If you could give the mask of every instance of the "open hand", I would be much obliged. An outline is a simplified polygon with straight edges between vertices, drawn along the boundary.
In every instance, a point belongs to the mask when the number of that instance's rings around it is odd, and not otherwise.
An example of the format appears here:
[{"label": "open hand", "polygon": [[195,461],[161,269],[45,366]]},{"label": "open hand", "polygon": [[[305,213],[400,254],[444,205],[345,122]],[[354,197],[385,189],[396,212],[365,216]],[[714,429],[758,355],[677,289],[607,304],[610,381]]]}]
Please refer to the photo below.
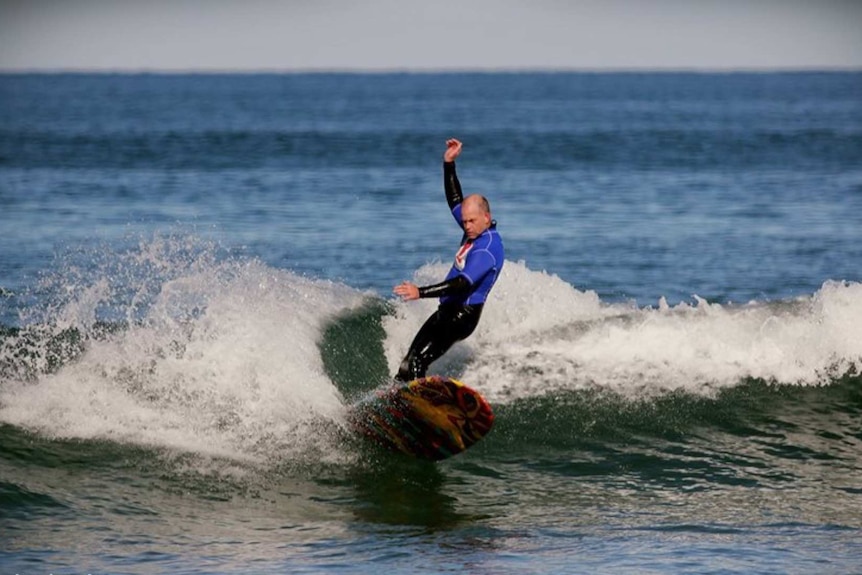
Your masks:
[{"label": "open hand", "polygon": [[405,281],[393,289],[393,293],[401,297],[405,301],[415,300],[419,298],[419,291],[417,285]]}]

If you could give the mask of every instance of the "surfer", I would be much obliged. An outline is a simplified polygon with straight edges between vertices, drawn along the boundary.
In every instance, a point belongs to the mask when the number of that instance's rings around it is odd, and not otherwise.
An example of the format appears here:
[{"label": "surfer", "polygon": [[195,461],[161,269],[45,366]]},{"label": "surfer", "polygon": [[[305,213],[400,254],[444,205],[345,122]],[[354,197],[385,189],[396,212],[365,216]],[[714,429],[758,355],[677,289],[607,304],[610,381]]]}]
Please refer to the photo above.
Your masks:
[{"label": "surfer", "polygon": [[392,290],[405,301],[423,298],[439,298],[439,306],[420,328],[399,368],[396,378],[402,382],[424,377],[430,364],[441,356],[456,342],[467,338],[476,328],[486,299],[498,277],[504,262],[504,247],[491,214],[488,199],[476,193],[464,198],[455,168],[455,160],[461,153],[462,143],[455,138],[446,142],[443,167],[445,196],[455,219],[464,232],[453,264],[443,282],[421,287],[405,281]]}]

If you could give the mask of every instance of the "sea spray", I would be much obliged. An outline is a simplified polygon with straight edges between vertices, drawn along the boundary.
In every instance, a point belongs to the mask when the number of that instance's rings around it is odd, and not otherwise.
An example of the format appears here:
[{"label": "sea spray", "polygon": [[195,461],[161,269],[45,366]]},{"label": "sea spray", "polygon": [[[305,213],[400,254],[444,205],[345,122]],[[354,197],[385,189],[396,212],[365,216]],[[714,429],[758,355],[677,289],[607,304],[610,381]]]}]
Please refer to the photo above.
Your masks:
[{"label": "sea spray", "polygon": [[[0,421],[58,438],[103,439],[252,462],[282,461],[309,451],[322,451],[331,437],[322,430],[341,424],[345,407],[340,393],[324,373],[317,344],[322,328],[331,316],[360,305],[369,295],[336,283],[306,278],[267,266],[256,260],[225,257],[209,244],[183,237],[147,240],[125,252],[100,252],[88,268],[66,261],[42,283],[42,292],[51,293],[50,304],[24,314],[22,333],[38,333],[29,344],[33,356],[43,357],[43,348],[56,334],[74,332],[80,345],[56,366],[29,363],[27,370],[6,369],[0,389]],[[3,354],[19,353],[22,334],[3,340]]]}]

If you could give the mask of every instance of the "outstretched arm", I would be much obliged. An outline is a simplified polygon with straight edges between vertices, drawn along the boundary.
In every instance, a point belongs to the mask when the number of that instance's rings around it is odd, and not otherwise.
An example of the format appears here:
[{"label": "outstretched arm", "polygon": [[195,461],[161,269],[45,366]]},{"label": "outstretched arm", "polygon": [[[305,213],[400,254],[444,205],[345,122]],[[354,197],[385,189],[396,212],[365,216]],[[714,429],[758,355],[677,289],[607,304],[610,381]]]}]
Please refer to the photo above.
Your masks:
[{"label": "outstretched arm", "polygon": [[422,298],[429,298],[459,295],[468,292],[471,286],[470,282],[465,276],[459,275],[451,279],[437,284],[421,287],[409,282],[404,282],[394,288],[393,292],[406,301]]},{"label": "outstretched arm", "polygon": [[451,139],[446,141],[447,147],[443,157],[444,161],[444,188],[446,197],[450,210],[453,209],[463,201],[463,197],[460,184],[456,173],[454,160],[461,154],[462,144],[458,139]]}]

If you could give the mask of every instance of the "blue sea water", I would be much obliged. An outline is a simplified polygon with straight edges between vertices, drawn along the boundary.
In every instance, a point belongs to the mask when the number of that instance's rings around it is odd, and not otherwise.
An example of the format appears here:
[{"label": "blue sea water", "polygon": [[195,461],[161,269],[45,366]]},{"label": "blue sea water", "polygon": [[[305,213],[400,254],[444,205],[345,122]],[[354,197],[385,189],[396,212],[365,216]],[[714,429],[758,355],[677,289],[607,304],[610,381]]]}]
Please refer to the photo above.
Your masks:
[{"label": "blue sea water", "polygon": [[[0,569],[10,573],[288,572],[293,573],[853,573],[862,560],[862,73],[641,74],[517,73],[213,75],[0,75]],[[465,141],[458,168],[464,191],[487,194],[506,244],[507,262],[476,333],[431,367],[480,389],[498,416],[490,436],[463,454],[435,465],[379,452],[351,435],[344,418],[351,401],[386,381],[434,302],[396,302],[390,288],[401,281],[439,282],[461,238],[443,199],[440,159],[450,136]]]}]

